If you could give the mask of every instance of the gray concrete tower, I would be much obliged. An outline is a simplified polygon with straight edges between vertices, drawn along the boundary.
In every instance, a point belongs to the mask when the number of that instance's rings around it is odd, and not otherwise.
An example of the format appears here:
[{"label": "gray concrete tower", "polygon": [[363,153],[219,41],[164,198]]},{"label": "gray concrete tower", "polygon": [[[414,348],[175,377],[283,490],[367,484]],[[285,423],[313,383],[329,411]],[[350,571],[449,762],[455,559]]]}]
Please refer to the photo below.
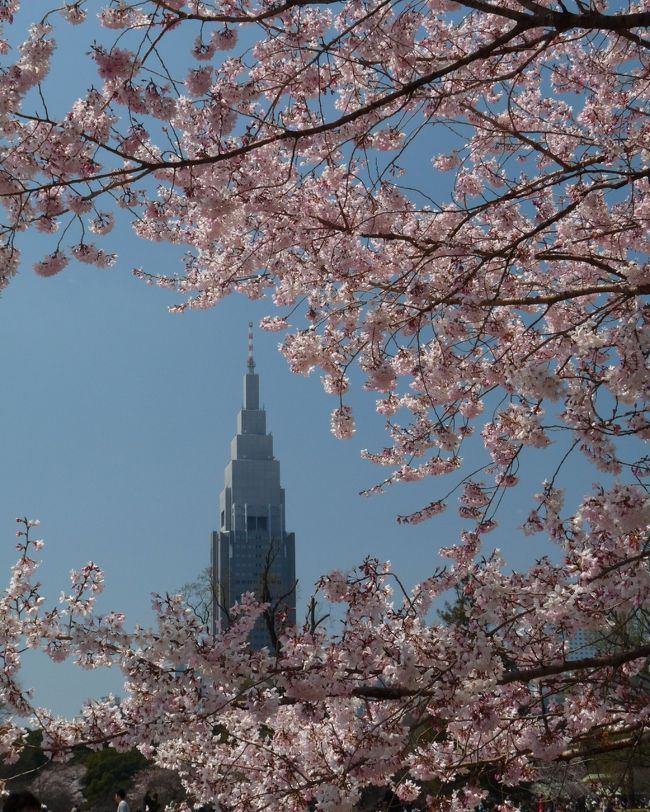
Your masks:
[{"label": "gray concrete tower", "polygon": [[[266,414],[259,401],[259,377],[255,372],[251,323],[249,327],[249,346],[247,371],[244,377],[243,404],[237,418],[237,431],[231,443],[230,461],[225,469],[225,484],[219,498],[219,530],[212,532],[211,559],[213,587],[213,633],[228,627],[228,609],[246,592],[253,592],[261,599],[277,606],[275,632],[295,623],[295,547],[294,534],[285,532],[285,495],[280,483],[280,464],[273,456],[273,437],[266,430]],[[249,637],[253,648],[272,647],[272,636],[266,620],[260,619]]]}]

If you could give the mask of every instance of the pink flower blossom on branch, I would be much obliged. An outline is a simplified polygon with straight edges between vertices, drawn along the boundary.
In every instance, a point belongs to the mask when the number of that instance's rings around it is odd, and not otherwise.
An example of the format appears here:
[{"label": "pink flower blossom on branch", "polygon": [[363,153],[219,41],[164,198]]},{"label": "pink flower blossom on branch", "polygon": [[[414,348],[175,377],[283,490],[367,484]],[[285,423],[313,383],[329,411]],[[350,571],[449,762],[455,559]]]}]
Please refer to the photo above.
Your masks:
[{"label": "pink flower blossom on branch", "polygon": [[[613,741],[637,746],[649,723],[647,699],[631,676],[647,667],[648,645],[621,645],[611,631],[612,606],[626,619],[648,606],[648,512],[645,482],[650,469],[640,442],[648,439],[648,224],[650,217],[647,150],[648,10],[606,1],[569,11],[563,4],[447,2],[372,4],[251,0],[110,2],[99,12],[105,38],[93,44],[83,3],[54,4],[25,32],[16,0],[0,3],[2,78],[0,85],[0,288],[18,269],[19,248],[35,228],[50,244],[35,271],[47,277],[62,270],[67,256],[101,268],[115,264],[109,233],[115,216],[130,220],[138,237],[185,246],[182,266],[164,275],[138,269],[140,279],[178,291],[176,311],[212,307],[233,292],[269,301],[265,329],[287,331],[280,347],[294,373],[320,371],[324,390],[340,399],[330,418],[334,436],[348,440],[355,434],[356,384],[375,393],[387,440],[362,456],[386,472],[365,494],[380,494],[396,483],[425,482],[432,492],[401,523],[431,520],[455,498],[464,525],[459,537],[440,541],[447,568],[430,570],[408,595],[386,565],[369,558],[353,573],[332,572],[320,587],[344,612],[339,630],[329,637],[316,622],[285,632],[278,653],[252,652],[245,639],[264,608],[250,594],[233,610],[231,627],[212,641],[179,597],[155,597],[156,629],[127,634],[120,611],[97,617],[93,602],[102,580],[94,565],[80,571],[59,605],[47,612],[36,581],[38,546],[25,519],[18,528],[18,555],[1,608],[0,697],[13,714],[29,715],[34,709],[18,681],[23,649],[39,647],[55,660],[73,658],[85,669],[113,662],[124,671],[126,701],[91,703],[74,723],[38,711],[48,749],[62,757],[78,742],[107,740],[120,749],[138,746],[159,764],[182,773],[193,801],[249,810],[345,809],[357,804],[368,786],[388,787],[405,800],[451,810],[475,808],[486,771],[511,784],[534,782],[541,763],[567,763]],[[543,558],[526,572],[510,573],[497,553],[485,556],[481,538],[496,529],[504,492],[521,489],[522,471],[538,474],[539,494],[523,506],[524,534],[543,533],[557,548],[556,563]],[[66,56],[90,76],[84,97],[47,104],[57,28],[67,20]],[[598,481],[572,508],[565,494],[567,472],[578,454]],[[461,597],[464,620],[445,625],[431,620],[431,605],[452,588]],[[598,640],[596,657],[583,657],[572,643],[580,631]],[[22,740],[12,722],[0,747],[12,752]],[[465,468],[466,449],[481,459],[471,472]],[[426,801],[432,780],[442,797]]]},{"label": "pink flower blossom on branch", "polygon": [[355,426],[354,419],[351,408],[344,404],[333,411],[331,417],[331,430],[333,435],[338,439],[350,439],[353,435],[355,431]]},{"label": "pink flower blossom on branch", "polygon": [[47,277],[55,275],[64,269],[68,263],[68,259],[64,253],[58,251],[54,254],[49,256],[34,265],[34,270],[39,276]]},{"label": "pink flower blossom on branch", "polygon": [[[1,602],[0,683],[8,710],[23,715],[32,713],[30,694],[18,684],[24,647],[40,648],[56,662],[71,658],[84,668],[118,665],[126,680],[121,703],[110,698],[86,704],[76,720],[57,719],[41,708],[37,712],[45,749],[55,758],[65,758],[76,745],[106,739],[119,750],[137,746],[159,765],[179,772],[192,800],[228,802],[254,809],[292,810],[313,801],[318,809],[357,802],[368,787],[388,786],[405,802],[423,798],[433,777],[439,786],[438,805],[465,803],[472,809],[482,794],[476,787],[484,769],[506,769],[509,783],[532,782],[548,762],[566,763],[638,735],[638,723],[648,718],[647,695],[636,675],[646,670],[650,647],[642,642],[608,646],[610,606],[614,599],[620,612],[637,611],[650,590],[646,527],[621,534],[617,529],[628,509],[631,493],[595,494],[573,518],[571,539],[560,543],[560,562],[541,561],[527,573],[511,573],[497,554],[477,561],[478,534],[467,534],[464,544],[444,551],[450,563],[405,593],[389,564],[368,558],[353,572],[334,571],[320,580],[320,596],[341,606],[341,620],[330,634],[308,625],[284,630],[278,652],[251,650],[246,639],[264,607],[249,593],[231,611],[231,626],[213,638],[180,596],[153,596],[155,627],[127,633],[121,613],[96,614],[93,601],[104,580],[93,562],[71,573],[71,589],[57,609],[47,610],[35,577],[38,567],[32,520],[19,519],[19,557]],[[431,621],[430,600],[455,586],[463,596],[463,614],[446,623]],[[23,744],[23,731],[12,722],[0,734],[0,749],[9,764]],[[589,630],[600,644],[595,655],[583,656],[574,635]],[[611,520],[590,528],[591,511],[611,496]],[[633,504],[635,520],[647,520],[648,500]],[[547,715],[539,714],[539,704],[561,694],[562,698]],[[432,735],[412,735],[426,728]]]}]

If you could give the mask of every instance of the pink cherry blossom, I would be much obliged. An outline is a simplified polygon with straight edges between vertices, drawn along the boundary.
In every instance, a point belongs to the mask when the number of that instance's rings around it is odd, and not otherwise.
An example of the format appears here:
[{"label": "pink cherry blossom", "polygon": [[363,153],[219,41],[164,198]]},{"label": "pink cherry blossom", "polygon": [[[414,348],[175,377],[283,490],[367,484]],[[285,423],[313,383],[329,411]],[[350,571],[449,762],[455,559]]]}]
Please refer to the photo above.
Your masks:
[{"label": "pink cherry blossom", "polygon": [[[193,802],[250,810],[347,809],[372,785],[439,810],[473,809],[482,796],[483,768],[508,785],[534,782],[547,763],[569,763],[612,741],[635,744],[649,722],[647,699],[632,676],[647,667],[648,645],[620,644],[611,633],[611,607],[628,619],[648,602],[648,459],[640,444],[648,438],[648,219],[647,30],[650,14],[642,4],[522,2],[280,3],[261,0],[109,2],[99,12],[99,40],[83,3],[46,4],[27,31],[16,0],[0,2],[0,206],[0,288],[17,272],[21,246],[35,228],[48,246],[34,270],[46,277],[63,270],[68,256],[100,269],[116,264],[109,232],[116,218],[131,222],[137,237],[185,247],[180,268],[135,270],[141,280],[177,291],[175,312],[212,307],[234,292],[268,304],[263,328],[285,332],[280,349],[294,373],[319,371],[326,396],[332,396],[331,431],[342,440],[354,438],[358,388],[373,391],[387,440],[361,455],[384,472],[364,492],[375,497],[393,485],[416,481],[428,492],[397,521],[408,524],[430,520],[456,502],[460,535],[439,541],[446,567],[430,572],[406,595],[387,564],[368,559],[354,572],[325,576],[319,588],[342,610],[341,625],[329,636],[317,622],[285,630],[276,653],[250,651],[246,635],[268,608],[247,595],[233,611],[231,627],[213,641],[177,596],[154,598],[157,628],[127,634],[122,613],[95,614],[100,570],[81,568],[60,604],[48,611],[36,580],[38,548],[24,519],[18,532],[19,556],[1,604],[0,692],[11,713],[28,715],[35,710],[19,682],[22,650],[39,647],[54,659],[74,658],[83,669],[115,662],[125,675],[125,702],[91,702],[74,722],[38,710],[46,747],[61,759],[79,742],[109,740],[118,748],[137,746],[158,764],[181,773]],[[484,535],[496,529],[505,489],[522,502],[522,538],[539,533],[557,549],[525,572],[514,572],[482,546]],[[85,96],[48,102],[59,26],[66,26],[66,60],[89,79]],[[446,625],[431,619],[431,608],[451,589],[461,596],[465,621]],[[579,498],[565,496],[576,456],[592,471]],[[13,722],[2,729],[0,751],[13,758],[23,736]],[[597,655],[587,658],[573,644],[579,631],[594,638]],[[534,498],[526,491],[530,473],[540,482]],[[465,468],[466,449],[478,463]],[[441,797],[427,799],[433,781]]]},{"label": "pink cherry blossom", "polygon": [[34,271],[39,275],[45,277],[52,276],[58,273],[64,269],[69,261],[65,254],[57,251],[55,254],[49,256],[34,265]]}]

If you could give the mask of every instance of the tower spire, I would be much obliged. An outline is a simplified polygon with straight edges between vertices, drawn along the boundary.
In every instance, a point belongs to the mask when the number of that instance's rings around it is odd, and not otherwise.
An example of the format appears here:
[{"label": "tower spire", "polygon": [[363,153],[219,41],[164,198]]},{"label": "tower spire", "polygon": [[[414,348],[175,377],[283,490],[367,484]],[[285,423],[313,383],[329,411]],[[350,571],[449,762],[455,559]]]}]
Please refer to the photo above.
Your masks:
[{"label": "tower spire", "polygon": [[230,619],[226,609],[239,600],[244,593],[255,592],[261,599],[279,607],[275,617],[275,634],[271,633],[264,619],[259,618],[249,636],[251,647],[258,650],[265,646],[275,652],[275,640],[282,629],[295,623],[295,536],[285,530],[285,497],[280,478],[280,463],[273,456],[273,438],[266,428],[266,413],[259,400],[259,377],[255,370],[253,347],[253,324],[249,323],[247,368],[243,376],[243,402],[238,414],[236,434],[231,443],[230,462],[226,465],[224,487],[219,498],[219,529],[212,534],[212,613],[214,634],[229,627]]},{"label": "tower spire", "polygon": [[253,322],[250,320],[249,325],[248,340],[248,362],[247,362],[249,373],[253,373],[255,368],[254,356],[253,351]]},{"label": "tower spire", "polygon": [[248,344],[248,351],[247,370],[244,376],[244,395],[243,406],[244,410],[250,411],[259,410],[259,378],[255,371],[255,366],[253,348],[253,323],[249,321]]}]

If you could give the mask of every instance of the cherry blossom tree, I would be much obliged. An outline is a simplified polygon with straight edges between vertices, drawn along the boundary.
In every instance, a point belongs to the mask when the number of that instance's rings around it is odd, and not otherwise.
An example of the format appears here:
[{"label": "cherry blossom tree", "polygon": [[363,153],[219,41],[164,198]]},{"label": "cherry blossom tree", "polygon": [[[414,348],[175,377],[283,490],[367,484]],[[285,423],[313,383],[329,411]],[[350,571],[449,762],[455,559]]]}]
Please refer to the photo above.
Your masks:
[{"label": "cherry blossom tree", "polygon": [[[17,712],[36,714],[56,755],[83,741],[139,749],[180,774],[197,802],[219,799],[224,809],[350,809],[369,785],[391,786],[400,798],[455,809],[475,807],[489,773],[508,786],[531,780],[539,762],[568,763],[590,752],[634,746],[647,738],[648,702],[638,676],[650,652],[643,639],[584,657],[572,644],[579,630],[607,637],[608,618],[641,612],[649,604],[647,462],[639,448],[648,437],[648,275],[650,14],[643,3],[546,0],[280,0],[157,0],[53,5],[22,39],[18,0],[3,0],[0,197],[3,207],[0,277],[6,284],[19,265],[21,240],[33,229],[49,235],[50,251],[33,269],[46,278],[62,271],[71,259],[103,267],[115,262],[107,235],[117,218],[130,219],[137,235],[187,247],[183,266],[165,278],[137,268],[140,278],[178,291],[178,311],[214,306],[233,291],[272,300],[264,328],[286,332],[281,348],[295,373],[322,370],[324,390],[336,398],[331,430],[341,439],[354,436],[352,368],[356,364],[387,428],[387,446],[363,455],[388,470],[372,494],[398,482],[447,477],[428,503],[399,519],[410,524],[440,514],[454,497],[467,529],[441,551],[450,563],[407,593],[385,565],[368,559],[355,574],[331,573],[319,585],[327,598],[344,606],[342,633],[330,639],[320,628],[287,631],[277,655],[247,650],[246,634],[263,608],[252,599],[235,608],[231,628],[213,642],[177,598],[156,599],[159,629],[128,635],[120,615],[95,616],[91,598],[102,582],[94,564],[79,572],[59,609],[45,612],[33,576],[32,540],[20,536],[21,557],[3,603],[3,700]],[[117,660],[127,675],[128,698],[122,705],[94,704],[72,723],[34,709],[16,679],[23,646],[43,646],[53,658],[75,656],[85,668]],[[525,573],[507,574],[499,556],[482,553],[483,536],[495,528],[504,491],[517,487],[521,464],[552,444],[523,533],[544,533],[558,549],[559,564],[543,559]],[[47,103],[60,30],[94,63],[93,86],[58,117]],[[579,454],[599,472],[600,482],[576,503],[565,505],[561,472]],[[463,622],[432,623],[431,603],[460,584],[465,592]],[[472,443],[483,446],[484,462],[471,474],[462,463],[463,448]],[[7,724],[1,746],[13,753],[22,734]]]},{"label": "cherry blossom tree", "polygon": [[[647,742],[649,705],[643,675],[650,648],[647,641],[585,657],[572,643],[576,631],[600,627],[613,602],[624,612],[647,603],[650,572],[639,564],[648,553],[638,530],[620,532],[630,517],[630,495],[616,492],[586,501],[573,520],[572,536],[561,566],[542,560],[526,574],[505,575],[498,555],[477,562],[465,544],[445,551],[451,566],[434,573],[406,595],[386,565],[369,559],[353,574],[332,572],[319,585],[327,599],[344,607],[343,633],[332,638],[316,626],[286,630],[279,652],[251,651],[246,638],[264,607],[249,596],[231,611],[231,626],[214,640],[180,596],[154,597],[158,627],[127,634],[122,614],[96,615],[93,603],[104,582],[100,570],[92,563],[71,574],[72,588],[61,595],[59,606],[46,611],[35,575],[40,542],[30,539],[34,522],[19,520],[19,558],[2,602],[2,696],[9,709],[20,715],[31,714],[44,732],[43,748],[62,759],[79,743],[128,749],[134,746],[160,766],[177,771],[196,803],[218,801],[223,809],[353,809],[367,786],[387,786],[404,802],[420,800],[430,808],[472,809],[485,794],[487,777],[509,787],[534,780],[538,766],[556,763],[556,769],[599,753],[633,749]],[[34,706],[18,680],[22,650],[40,647],[54,660],[72,657],[85,669],[117,662],[125,674],[125,700],[88,702],[79,718],[68,722]],[[429,616],[430,603],[462,579],[468,584],[462,622],[433,624]],[[4,724],[0,743],[4,759],[15,758],[25,732],[12,720]]]}]

